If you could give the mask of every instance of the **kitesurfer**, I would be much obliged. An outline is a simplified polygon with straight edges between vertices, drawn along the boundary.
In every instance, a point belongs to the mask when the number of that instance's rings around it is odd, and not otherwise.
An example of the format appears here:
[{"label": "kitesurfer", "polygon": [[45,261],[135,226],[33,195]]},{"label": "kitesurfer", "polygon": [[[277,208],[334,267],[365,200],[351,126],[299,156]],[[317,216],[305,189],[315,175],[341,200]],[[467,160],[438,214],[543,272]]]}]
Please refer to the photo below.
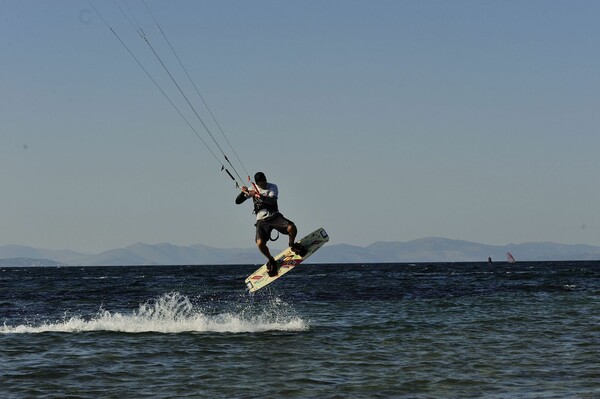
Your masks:
[{"label": "kitesurfer", "polygon": [[267,266],[270,276],[277,275],[277,263],[271,254],[267,245],[273,229],[289,237],[289,245],[292,251],[301,256],[306,255],[307,251],[302,245],[294,242],[297,234],[297,229],[294,223],[283,216],[278,209],[278,188],[276,184],[267,181],[265,174],[262,172],[257,172],[254,177],[255,184],[252,190],[243,185],[241,193],[235,199],[236,204],[241,204],[249,198],[253,198],[254,208],[254,212],[256,215],[256,234],[255,239],[259,250],[268,259]]}]

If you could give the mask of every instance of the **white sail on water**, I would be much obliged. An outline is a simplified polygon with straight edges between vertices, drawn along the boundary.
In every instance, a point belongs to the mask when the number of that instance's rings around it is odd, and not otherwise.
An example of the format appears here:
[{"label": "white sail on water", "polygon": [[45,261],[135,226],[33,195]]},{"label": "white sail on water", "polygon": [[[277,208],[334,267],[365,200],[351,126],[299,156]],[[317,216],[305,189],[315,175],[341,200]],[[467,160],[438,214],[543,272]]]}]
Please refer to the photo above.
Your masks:
[{"label": "white sail on water", "polygon": [[513,256],[510,252],[507,252],[506,254],[508,262],[509,263],[514,263],[516,262],[514,257]]}]

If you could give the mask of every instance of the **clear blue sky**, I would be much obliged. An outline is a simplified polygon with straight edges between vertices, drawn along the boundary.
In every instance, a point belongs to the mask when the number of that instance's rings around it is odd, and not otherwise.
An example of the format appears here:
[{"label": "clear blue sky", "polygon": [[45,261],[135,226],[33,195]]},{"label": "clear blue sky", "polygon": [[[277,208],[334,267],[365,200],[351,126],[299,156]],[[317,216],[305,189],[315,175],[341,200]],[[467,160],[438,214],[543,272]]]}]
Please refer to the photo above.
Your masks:
[{"label": "clear blue sky", "polygon": [[[260,169],[280,188],[280,209],[299,226],[301,235],[323,225],[330,233],[332,243],[367,245],[376,241],[403,241],[434,236],[496,244],[544,241],[600,245],[600,111],[600,1],[262,1],[147,1],[251,174]],[[235,206],[236,189],[212,156],[85,1],[3,0],[0,16],[0,221],[0,245],[16,244],[97,252],[138,242],[187,245],[197,243],[227,248],[253,246],[254,228],[250,205]],[[172,88],[146,46],[111,0],[94,0],[94,4],[171,93]],[[178,69],[140,0],[127,1],[151,40],[178,74]]]}]

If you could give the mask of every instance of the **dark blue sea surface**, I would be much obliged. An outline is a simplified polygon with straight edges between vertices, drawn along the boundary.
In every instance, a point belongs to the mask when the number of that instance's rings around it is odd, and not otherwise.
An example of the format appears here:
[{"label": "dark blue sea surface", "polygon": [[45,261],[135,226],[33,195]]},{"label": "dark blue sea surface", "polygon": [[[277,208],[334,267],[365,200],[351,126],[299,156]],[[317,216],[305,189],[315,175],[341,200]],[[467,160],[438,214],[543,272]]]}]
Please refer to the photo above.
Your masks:
[{"label": "dark blue sea surface", "polygon": [[302,265],[253,296],[245,291],[244,280],[257,266],[200,266],[0,268],[0,390],[3,398],[395,398],[600,398],[600,262],[520,262],[488,265],[484,263]]}]

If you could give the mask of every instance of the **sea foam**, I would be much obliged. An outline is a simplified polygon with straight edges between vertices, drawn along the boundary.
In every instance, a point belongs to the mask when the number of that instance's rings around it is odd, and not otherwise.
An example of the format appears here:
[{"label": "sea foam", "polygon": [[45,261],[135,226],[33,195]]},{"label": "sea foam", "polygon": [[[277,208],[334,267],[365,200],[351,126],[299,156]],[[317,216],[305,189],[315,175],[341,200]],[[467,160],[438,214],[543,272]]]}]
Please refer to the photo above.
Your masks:
[{"label": "sea foam", "polygon": [[54,322],[46,322],[37,325],[31,324],[11,326],[5,324],[0,327],[0,333],[88,332],[107,331],[127,333],[141,333],[154,332],[158,333],[211,332],[234,333],[276,331],[300,331],[308,329],[308,324],[290,310],[290,306],[277,298],[258,305],[251,303],[235,306],[235,310],[230,311],[210,312],[204,310],[201,306],[193,305],[189,298],[178,293],[169,293],[161,296],[155,300],[140,304],[138,309],[128,314],[101,309],[94,315],[90,317],[79,316],[65,317],[61,320]]}]

